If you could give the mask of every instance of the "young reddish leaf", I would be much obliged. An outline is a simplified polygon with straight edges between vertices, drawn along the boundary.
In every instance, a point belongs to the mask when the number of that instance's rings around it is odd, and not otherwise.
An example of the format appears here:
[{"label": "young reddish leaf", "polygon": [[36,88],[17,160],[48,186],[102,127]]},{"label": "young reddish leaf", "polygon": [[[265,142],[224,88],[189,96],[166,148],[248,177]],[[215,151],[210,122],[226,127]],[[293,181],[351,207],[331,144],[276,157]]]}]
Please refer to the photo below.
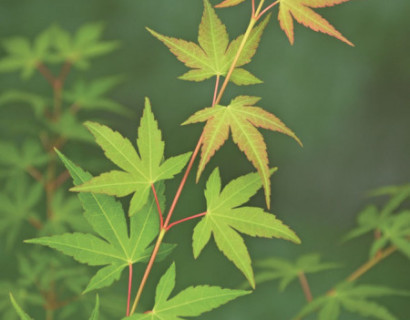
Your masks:
[{"label": "young reddish leaf", "polygon": [[342,41],[352,46],[355,46],[348,40],[327,21],[321,16],[312,10],[311,8],[319,8],[333,6],[350,0],[279,0],[280,6],[278,19],[281,27],[286,34],[291,44],[294,44],[294,29],[292,16],[301,24],[312,29],[312,30],[324,33],[337,38]]},{"label": "young reddish leaf", "polygon": [[209,160],[228,138],[229,134],[229,130],[231,130],[233,140],[244,153],[258,171],[261,177],[265,191],[267,207],[270,207],[270,192],[269,167],[266,146],[263,137],[255,127],[258,127],[287,134],[293,138],[301,145],[300,141],[294,133],[280,120],[277,117],[261,108],[253,106],[260,98],[256,97],[242,96],[238,96],[226,107],[218,105],[210,108],[206,108],[197,112],[182,124],[201,122],[206,122],[203,132],[203,138],[200,161],[197,174],[197,181]]},{"label": "young reddish leaf", "polygon": [[[192,42],[166,36],[160,34],[148,28],[147,29],[151,34],[165,44],[176,57],[188,67],[193,69],[178,78],[190,81],[202,81],[210,78],[213,76],[225,76],[231,65],[242,41],[243,35],[238,37],[229,44],[229,40],[225,25],[220,20],[208,0],[204,0],[204,10],[199,29],[198,41],[199,45]],[[266,18],[253,29],[243,49],[242,53],[237,62],[236,67],[242,66],[250,62],[255,53],[264,30],[270,18],[270,14]],[[232,82],[238,85],[247,85],[261,83],[259,79],[244,69],[236,69],[231,79]]]}]

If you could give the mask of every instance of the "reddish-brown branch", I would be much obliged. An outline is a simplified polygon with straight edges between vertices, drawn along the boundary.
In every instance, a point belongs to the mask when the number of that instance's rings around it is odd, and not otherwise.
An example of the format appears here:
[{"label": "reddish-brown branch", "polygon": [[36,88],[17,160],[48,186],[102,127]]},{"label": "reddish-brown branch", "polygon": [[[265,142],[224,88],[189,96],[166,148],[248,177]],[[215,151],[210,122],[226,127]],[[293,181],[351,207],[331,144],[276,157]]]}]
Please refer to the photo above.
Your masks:
[{"label": "reddish-brown branch", "polygon": [[255,15],[255,0],[252,0],[252,17],[256,16]]},{"label": "reddish-brown branch", "polygon": [[41,230],[43,227],[43,226],[42,222],[37,219],[33,217],[30,217],[29,216],[28,221],[30,224],[31,225],[37,230]]},{"label": "reddish-brown branch", "polygon": [[70,176],[69,171],[67,170],[65,170],[55,179],[54,184],[54,189],[56,189],[60,187]]},{"label": "reddish-brown branch", "polygon": [[126,311],[126,315],[127,317],[129,316],[130,308],[131,297],[132,287],[132,282],[133,270],[133,266],[130,262],[129,267],[129,275],[128,290],[127,307]]},{"label": "reddish-brown branch", "polygon": [[60,71],[59,77],[58,77],[62,85],[65,81],[71,69],[72,64],[71,63],[70,61],[66,61],[62,67]]},{"label": "reddish-brown branch", "polygon": [[166,230],[168,231],[170,229],[174,226],[176,225],[184,222],[187,221],[206,215],[207,212],[203,212],[192,216],[187,217],[172,223],[171,224],[167,226]]},{"label": "reddish-brown branch", "polygon": [[299,272],[298,277],[299,277],[299,281],[300,283],[306,299],[309,304],[313,299],[309,284],[304,272]]},{"label": "reddish-brown branch", "polygon": [[279,3],[279,1],[276,1],[270,5],[260,12],[258,16],[255,18],[258,20],[269,10]]},{"label": "reddish-brown branch", "polygon": [[26,171],[36,180],[40,182],[43,180],[43,176],[41,172],[37,169],[34,167],[30,166],[26,168]]},{"label": "reddish-brown branch", "polygon": [[159,202],[156,190],[154,185],[152,183],[151,187],[156,203],[160,221],[160,229],[164,228],[163,227],[163,217],[161,208]]},{"label": "reddish-brown branch", "polygon": [[55,77],[51,72],[43,63],[39,62],[38,62],[36,66],[38,71],[42,74],[44,78],[48,81],[51,86],[53,86],[54,83],[56,78]]}]

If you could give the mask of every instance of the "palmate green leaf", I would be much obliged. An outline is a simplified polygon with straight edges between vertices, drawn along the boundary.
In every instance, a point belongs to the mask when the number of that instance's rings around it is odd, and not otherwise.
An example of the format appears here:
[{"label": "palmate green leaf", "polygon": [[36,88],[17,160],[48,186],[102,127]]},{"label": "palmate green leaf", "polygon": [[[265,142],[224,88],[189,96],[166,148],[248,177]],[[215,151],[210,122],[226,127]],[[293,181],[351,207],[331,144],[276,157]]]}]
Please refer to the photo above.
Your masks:
[{"label": "palmate green leaf", "polygon": [[[94,230],[100,237],[95,236],[91,234],[73,233],[33,239],[25,242],[38,244],[54,248],[82,263],[94,266],[104,266],[90,281],[85,292],[104,287],[110,285],[120,277],[122,270],[131,264],[147,261],[153,249],[150,245],[159,232],[159,220],[154,197],[152,196],[138,214],[130,219],[130,236],[129,236],[124,212],[120,203],[110,196],[100,194],[80,193],[79,197],[85,211],[84,215]],[[75,165],[63,155],[57,151],[74,180],[74,184],[78,185],[90,180],[92,176]],[[173,246],[165,245],[160,250],[160,255],[165,255],[170,252]],[[158,184],[158,197],[163,197],[163,188]]]},{"label": "palmate green leaf", "polygon": [[11,293],[10,294],[10,299],[12,304],[15,309],[21,320],[33,320],[30,316],[25,313],[18,304]]},{"label": "palmate green leaf", "polygon": [[47,108],[51,103],[50,99],[43,97],[39,95],[27,92],[16,90],[10,90],[4,92],[0,94],[0,106],[5,105],[14,104],[12,105],[28,104],[33,110],[36,116],[40,118],[44,113]]},{"label": "palmate green leaf", "polygon": [[399,320],[394,316],[383,306],[373,301],[367,300],[370,298],[395,295],[402,296],[409,296],[410,292],[406,291],[393,289],[386,287],[370,285],[355,285],[351,283],[345,283],[336,287],[331,294],[314,299],[313,301],[304,307],[294,319],[300,319],[318,310],[318,320],[335,320],[339,319],[340,310],[343,308],[350,312],[374,319],[387,320]]},{"label": "palmate green leaf", "polygon": [[206,122],[203,132],[203,139],[201,151],[201,158],[198,169],[197,176],[198,180],[206,165],[214,154],[226,141],[231,130],[233,140],[244,153],[258,171],[262,180],[267,206],[270,207],[270,182],[269,165],[265,142],[262,135],[256,128],[258,127],[283,133],[293,138],[301,145],[300,141],[294,133],[277,117],[261,108],[253,106],[261,99],[257,97],[245,96],[238,96],[232,100],[230,104],[226,107],[219,105],[201,110],[197,112],[182,124],[182,125],[200,122]]},{"label": "palmate green leaf", "polygon": [[70,190],[82,192],[104,193],[121,197],[129,194],[134,193],[130,204],[129,215],[135,214],[146,202],[152,186],[155,182],[172,178],[181,171],[186,164],[191,154],[190,152],[163,161],[164,155],[164,145],[161,132],[151,110],[150,102],[146,98],[144,111],[138,131],[138,136],[137,143],[140,155],[137,152],[129,140],[125,138],[119,133],[105,126],[95,123],[89,122],[85,123],[87,127],[95,137],[97,142],[105,152],[106,157],[124,171],[114,170],[100,175],[81,185]]},{"label": "palmate green leaf", "polygon": [[118,48],[119,43],[116,41],[102,41],[101,39],[104,28],[103,24],[99,23],[91,23],[83,26],[77,30],[76,34],[72,36],[66,31],[57,26],[53,26],[53,45],[56,51],[56,54],[54,58],[54,62],[63,62],[65,61],[80,69],[87,69],[89,66],[89,60],[92,58],[107,54]]},{"label": "palmate green leaf", "polygon": [[[264,212],[263,209],[254,207],[238,207],[247,202],[261,187],[261,181],[256,173],[252,173],[238,178],[232,181],[221,191],[221,182],[219,170],[215,169],[209,178],[206,186],[205,195],[207,203],[207,213],[195,227],[193,235],[193,249],[194,257],[197,258],[206,244],[207,244],[212,234],[218,247],[235,265],[245,276],[253,288],[255,284],[253,272],[251,265],[251,260],[245,244],[238,232],[253,236],[269,238],[280,238],[292,241],[300,244],[300,240],[295,233],[272,214]],[[277,169],[272,169],[270,173],[271,174]]]},{"label": "palmate green leaf", "polygon": [[[165,44],[176,57],[188,67],[192,69],[178,78],[191,81],[202,81],[210,78],[213,76],[225,76],[227,73],[233,61],[243,37],[243,34],[230,43],[225,25],[222,24],[208,0],[204,0],[204,10],[201,22],[199,28],[198,41],[199,45],[192,42],[162,35],[148,28],[147,29],[151,34]],[[240,67],[250,62],[255,53],[264,30],[271,16],[269,15],[253,29],[237,62],[234,71],[230,80],[238,85],[247,85],[261,83],[261,81],[249,72],[238,67]]]},{"label": "palmate green leaf", "polygon": [[155,303],[153,309],[147,313],[143,314],[136,314],[130,317],[124,318],[128,320],[181,320],[187,317],[196,317],[204,313],[212,310],[224,304],[241,296],[246,295],[251,293],[251,291],[225,289],[218,287],[205,285],[189,287],[182,291],[172,298],[169,297],[175,286],[175,264],[173,263],[160,280],[156,288]]},{"label": "palmate green leaf", "polygon": [[4,40],[2,44],[7,54],[8,55],[0,60],[0,72],[12,72],[21,70],[21,75],[23,79],[28,79],[33,75],[36,68],[40,63],[45,62],[49,60],[51,41],[52,34],[50,29],[46,29],[36,37],[33,43],[32,43],[27,39],[23,37],[16,37]]},{"label": "palmate green leaf", "polygon": [[128,115],[131,113],[124,106],[104,96],[120,83],[123,77],[113,76],[111,77],[106,77],[97,79],[89,83],[82,81],[76,82],[72,88],[64,92],[64,100],[70,103],[77,108],[83,110],[105,110],[118,113],[124,115]]},{"label": "palmate green leaf", "polygon": [[286,260],[281,258],[269,258],[257,261],[256,266],[260,271],[257,272],[255,277],[256,283],[261,283],[277,279],[280,279],[279,290],[283,292],[292,281],[297,280],[301,273],[306,274],[316,273],[337,268],[341,266],[335,263],[320,262],[320,255],[316,254],[306,254],[297,259],[295,262]]}]

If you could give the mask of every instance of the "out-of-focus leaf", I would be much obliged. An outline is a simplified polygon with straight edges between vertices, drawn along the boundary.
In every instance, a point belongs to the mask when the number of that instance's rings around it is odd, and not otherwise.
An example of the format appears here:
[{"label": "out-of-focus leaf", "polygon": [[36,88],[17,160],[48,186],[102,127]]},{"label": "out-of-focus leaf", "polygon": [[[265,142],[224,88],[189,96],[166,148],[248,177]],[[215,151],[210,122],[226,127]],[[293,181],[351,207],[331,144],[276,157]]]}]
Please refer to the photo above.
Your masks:
[{"label": "out-of-focus leaf", "polygon": [[50,100],[46,98],[39,95],[22,91],[16,90],[10,90],[4,92],[0,94],[0,106],[4,105],[13,104],[18,104],[22,103],[27,104],[33,109],[36,116],[39,117],[43,116],[45,111],[50,104]]},{"label": "out-of-focus leaf", "polygon": [[57,122],[46,122],[51,131],[59,135],[64,138],[71,140],[76,140],[90,143],[92,142],[92,138],[79,120],[72,114],[68,111],[65,111],[61,116]]},{"label": "out-of-focus leaf", "polygon": [[104,96],[116,86],[123,78],[115,76],[113,77],[100,78],[89,83],[82,81],[78,81],[71,90],[67,90],[64,94],[64,99],[79,109],[90,110],[105,110],[125,115],[129,115],[130,111],[120,104]]},{"label": "out-of-focus leaf", "polygon": [[256,266],[260,271],[257,272],[255,277],[256,283],[260,283],[272,280],[280,279],[279,288],[282,291],[293,281],[297,279],[302,274],[308,274],[320,272],[340,267],[341,266],[335,263],[321,262],[320,255],[316,254],[308,254],[302,256],[295,261],[294,262],[279,258],[269,258],[257,261]]},{"label": "out-of-focus leaf", "polygon": [[11,293],[10,294],[10,299],[12,304],[15,309],[21,320],[34,320],[24,312],[18,304]]}]

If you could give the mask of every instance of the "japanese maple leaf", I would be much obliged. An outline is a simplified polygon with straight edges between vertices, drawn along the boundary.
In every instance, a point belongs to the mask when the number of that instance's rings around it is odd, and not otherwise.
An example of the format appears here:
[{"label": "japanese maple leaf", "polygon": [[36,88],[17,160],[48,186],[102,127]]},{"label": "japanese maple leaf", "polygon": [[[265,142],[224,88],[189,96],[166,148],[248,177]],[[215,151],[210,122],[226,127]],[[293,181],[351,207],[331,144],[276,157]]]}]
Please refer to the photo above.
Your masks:
[{"label": "japanese maple leaf", "polygon": [[[221,191],[221,182],[219,170],[215,169],[208,179],[206,186],[205,194],[207,205],[207,213],[195,227],[193,235],[193,247],[194,257],[197,258],[210,239],[211,235],[214,237],[216,244],[219,249],[244,274],[252,287],[255,287],[255,282],[249,254],[243,239],[238,232],[254,237],[275,238],[280,238],[291,241],[295,243],[300,243],[300,240],[295,233],[272,214],[265,212],[262,208],[245,206],[247,207],[240,206],[249,201],[249,200],[262,186],[261,181],[256,173],[253,173],[242,176],[230,182]],[[269,175],[277,170],[276,168],[269,171]]]},{"label": "japanese maple leaf", "polygon": [[[230,43],[227,31],[225,26],[220,20],[208,0],[204,0],[204,10],[199,29],[198,39],[199,45],[193,42],[162,35],[148,28],[147,29],[150,33],[165,44],[176,57],[188,67],[193,69],[178,78],[191,81],[202,81],[210,78],[213,76],[225,76],[231,65],[237,52],[244,35],[241,35]],[[230,80],[238,85],[245,85],[261,83],[259,79],[246,70],[240,67],[250,62],[255,53],[263,32],[271,16],[268,16],[253,29],[248,39],[236,64]]]},{"label": "japanese maple leaf", "polygon": [[218,105],[198,111],[182,124],[206,122],[203,132],[203,138],[201,152],[201,158],[198,169],[197,176],[198,180],[206,165],[214,154],[224,143],[227,139],[231,130],[233,140],[249,159],[260,174],[265,191],[267,207],[270,208],[270,192],[269,165],[265,142],[262,135],[255,127],[259,127],[283,133],[292,137],[300,144],[302,143],[293,132],[280,120],[276,116],[260,108],[253,105],[261,99],[259,97],[243,96],[238,96],[227,106]]},{"label": "japanese maple leaf", "polygon": [[[282,29],[286,34],[291,44],[294,44],[294,34],[293,17],[299,23],[316,31],[324,33],[337,38],[342,41],[352,46],[355,46],[348,40],[327,21],[321,16],[311,9],[314,8],[320,8],[333,6],[350,0],[279,0],[276,2],[280,5],[278,18]],[[246,0],[226,0],[215,6],[221,8],[226,7],[235,6],[245,1]]]},{"label": "japanese maple leaf", "polygon": [[103,193],[122,197],[130,194],[134,194],[131,200],[129,211],[129,215],[133,215],[147,202],[148,196],[153,185],[156,181],[171,179],[183,169],[187,162],[191,154],[190,152],[164,160],[164,152],[165,144],[162,140],[162,134],[152,112],[150,102],[146,99],[144,111],[138,131],[137,145],[139,154],[130,141],[119,133],[101,124],[90,122],[84,123],[95,137],[97,142],[104,151],[107,158],[123,170],[114,170],[107,172],[95,177],[81,185],[76,186],[70,190],[81,192]]}]

